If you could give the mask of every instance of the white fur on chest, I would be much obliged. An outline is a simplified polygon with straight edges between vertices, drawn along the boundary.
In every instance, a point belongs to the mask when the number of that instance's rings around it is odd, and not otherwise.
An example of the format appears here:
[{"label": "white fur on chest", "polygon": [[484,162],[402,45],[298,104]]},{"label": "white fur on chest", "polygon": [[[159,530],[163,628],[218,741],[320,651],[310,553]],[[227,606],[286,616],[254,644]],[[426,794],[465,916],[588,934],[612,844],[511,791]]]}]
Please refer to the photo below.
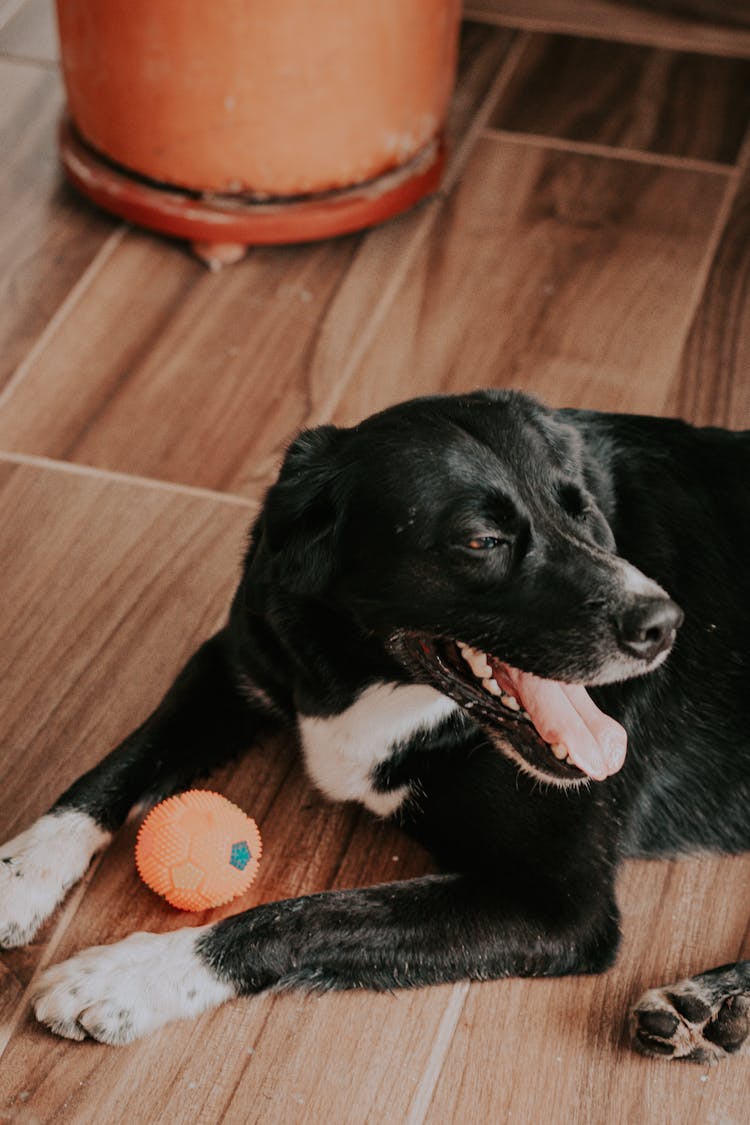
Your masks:
[{"label": "white fur on chest", "polygon": [[357,800],[378,815],[387,816],[394,813],[409,793],[408,785],[383,794],[374,788],[373,777],[377,766],[391,756],[393,749],[419,731],[427,731],[441,723],[458,706],[452,700],[427,685],[374,684],[367,688],[348,709],[337,715],[323,718],[299,716],[299,728],[307,769],[314,783],[332,800]]}]

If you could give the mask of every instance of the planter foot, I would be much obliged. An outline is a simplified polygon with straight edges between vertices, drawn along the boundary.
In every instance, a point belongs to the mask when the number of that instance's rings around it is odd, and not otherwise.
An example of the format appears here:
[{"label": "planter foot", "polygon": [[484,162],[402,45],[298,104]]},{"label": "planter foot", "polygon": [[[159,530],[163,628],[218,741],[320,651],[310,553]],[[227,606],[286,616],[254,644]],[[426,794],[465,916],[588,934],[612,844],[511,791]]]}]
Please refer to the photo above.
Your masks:
[{"label": "planter foot", "polygon": [[225,266],[237,263],[245,256],[247,249],[246,244],[229,242],[225,243],[219,242],[193,241],[191,247],[193,254],[199,259],[213,272],[218,272]]}]

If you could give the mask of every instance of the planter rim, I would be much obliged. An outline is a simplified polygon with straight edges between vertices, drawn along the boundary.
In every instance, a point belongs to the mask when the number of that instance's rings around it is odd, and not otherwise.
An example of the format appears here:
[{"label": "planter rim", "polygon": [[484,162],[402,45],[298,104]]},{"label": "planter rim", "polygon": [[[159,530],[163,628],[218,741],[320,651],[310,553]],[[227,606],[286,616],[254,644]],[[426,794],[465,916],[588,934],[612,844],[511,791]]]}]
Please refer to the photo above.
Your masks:
[{"label": "planter rim", "polygon": [[59,130],[60,158],[67,178],[85,196],[104,209],[140,226],[192,241],[246,245],[265,245],[314,241],[359,230],[377,224],[406,210],[438,188],[445,162],[445,147],[442,135],[431,142],[406,164],[354,187],[285,200],[256,202],[232,195],[201,196],[192,191],[154,184],[109,161],[84,142],[67,113],[63,115]]}]

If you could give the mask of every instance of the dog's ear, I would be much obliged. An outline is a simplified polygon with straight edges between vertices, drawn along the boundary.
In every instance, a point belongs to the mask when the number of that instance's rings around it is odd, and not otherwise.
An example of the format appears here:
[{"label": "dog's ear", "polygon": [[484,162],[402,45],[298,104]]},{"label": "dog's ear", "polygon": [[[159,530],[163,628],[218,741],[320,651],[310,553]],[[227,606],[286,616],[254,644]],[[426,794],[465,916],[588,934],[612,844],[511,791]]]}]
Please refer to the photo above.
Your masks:
[{"label": "dog's ear", "polygon": [[304,595],[321,594],[331,583],[336,574],[338,533],[343,521],[348,497],[347,474],[340,455],[346,439],[346,431],[330,425],[302,432],[288,449],[279,477],[268,493],[261,521],[264,546],[270,557],[274,580],[293,592]]}]

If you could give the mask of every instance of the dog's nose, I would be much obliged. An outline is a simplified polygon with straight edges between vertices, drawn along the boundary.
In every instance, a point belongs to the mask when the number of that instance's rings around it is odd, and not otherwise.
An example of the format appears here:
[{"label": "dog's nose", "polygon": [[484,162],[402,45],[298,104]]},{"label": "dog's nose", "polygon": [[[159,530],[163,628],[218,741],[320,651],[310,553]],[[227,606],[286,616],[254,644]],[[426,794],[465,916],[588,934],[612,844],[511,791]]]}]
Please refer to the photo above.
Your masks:
[{"label": "dog's nose", "polygon": [[616,622],[619,643],[627,653],[645,661],[651,661],[662,652],[670,648],[674,640],[675,632],[683,620],[683,612],[675,602],[667,598],[645,600],[632,605],[617,617]]}]

